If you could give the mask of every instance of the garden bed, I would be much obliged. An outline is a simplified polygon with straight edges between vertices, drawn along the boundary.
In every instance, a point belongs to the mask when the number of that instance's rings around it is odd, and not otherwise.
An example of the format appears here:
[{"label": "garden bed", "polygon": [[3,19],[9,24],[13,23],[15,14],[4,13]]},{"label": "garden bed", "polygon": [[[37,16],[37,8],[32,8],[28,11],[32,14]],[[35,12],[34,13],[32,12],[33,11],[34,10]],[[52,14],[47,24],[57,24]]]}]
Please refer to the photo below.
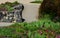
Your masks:
[{"label": "garden bed", "polygon": [[0,38],[58,38],[59,37],[60,38],[60,23],[59,22],[55,23],[48,19],[41,19],[40,21],[28,23],[24,22],[25,23],[17,23],[13,24],[10,26],[4,27],[0,27]]}]

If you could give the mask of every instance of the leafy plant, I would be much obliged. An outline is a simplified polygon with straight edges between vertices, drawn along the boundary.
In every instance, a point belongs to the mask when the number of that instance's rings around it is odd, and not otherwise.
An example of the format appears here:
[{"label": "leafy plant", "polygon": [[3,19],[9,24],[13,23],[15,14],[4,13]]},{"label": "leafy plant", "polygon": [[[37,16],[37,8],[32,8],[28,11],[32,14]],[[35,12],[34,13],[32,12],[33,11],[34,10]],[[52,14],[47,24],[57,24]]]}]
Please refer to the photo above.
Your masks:
[{"label": "leafy plant", "polygon": [[48,20],[45,16],[45,18],[46,19],[42,18],[38,21],[37,22],[35,21],[36,22],[27,23],[25,22],[21,23],[17,23],[10,25],[12,26],[2,27],[0,29],[0,36],[5,36],[13,38],[55,38],[55,35],[60,34],[60,23],[58,22],[56,22],[56,23],[52,21],[49,19]]},{"label": "leafy plant", "polygon": [[[15,9],[11,8],[16,5],[21,4],[16,1],[12,3],[10,2],[1,3],[0,5],[0,9],[3,10],[8,9],[7,10],[7,11],[11,11]],[[5,9],[3,9],[3,8],[4,8]]]}]

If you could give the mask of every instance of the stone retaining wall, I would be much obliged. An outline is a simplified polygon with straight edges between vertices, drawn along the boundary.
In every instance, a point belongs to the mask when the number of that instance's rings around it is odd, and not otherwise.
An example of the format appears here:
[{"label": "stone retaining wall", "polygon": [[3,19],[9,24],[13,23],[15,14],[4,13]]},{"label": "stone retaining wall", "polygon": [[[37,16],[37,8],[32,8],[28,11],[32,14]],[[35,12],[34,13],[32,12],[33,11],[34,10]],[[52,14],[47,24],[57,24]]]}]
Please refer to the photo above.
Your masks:
[{"label": "stone retaining wall", "polygon": [[23,17],[25,20],[25,22],[29,22],[36,21],[38,20],[39,12],[38,13],[40,4],[34,4],[30,3],[32,4],[24,4],[23,16]]},{"label": "stone retaining wall", "polygon": [[[25,18],[25,22],[30,22],[39,20],[38,19],[39,12],[38,14],[40,4],[35,4],[29,3],[25,3],[23,4],[24,6],[23,15],[22,13],[24,20]],[[4,23],[0,22],[0,26],[8,26],[12,24],[14,23]],[[0,0],[0,3],[8,1],[6,0]],[[10,2],[14,2],[14,0],[9,0]],[[20,2],[20,1],[19,0],[19,2]],[[25,2],[26,2],[26,1],[25,0]],[[23,3],[23,2],[22,1],[22,3]]]}]

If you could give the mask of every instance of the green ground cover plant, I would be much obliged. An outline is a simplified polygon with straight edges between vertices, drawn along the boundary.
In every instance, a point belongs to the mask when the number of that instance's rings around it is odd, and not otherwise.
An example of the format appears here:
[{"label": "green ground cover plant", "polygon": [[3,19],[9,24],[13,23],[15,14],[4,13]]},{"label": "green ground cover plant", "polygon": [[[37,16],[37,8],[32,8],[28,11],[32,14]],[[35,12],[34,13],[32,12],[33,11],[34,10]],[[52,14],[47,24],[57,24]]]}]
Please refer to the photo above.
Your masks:
[{"label": "green ground cover plant", "polygon": [[36,0],[29,3],[40,3],[38,4],[42,3],[43,0]]},{"label": "green ground cover plant", "polygon": [[17,23],[13,24],[10,26],[4,27],[0,27],[0,37],[1,37],[4,38],[2,37],[11,38],[55,38],[56,36],[56,35],[60,34],[60,23],[58,22],[56,22],[56,23],[52,21],[47,18],[48,19],[41,18],[39,21],[35,22],[27,23],[25,22],[21,23]]},{"label": "green ground cover plant", "polygon": [[12,11],[14,9],[12,7],[17,5],[20,4],[20,2],[19,4],[16,0],[15,2],[11,3],[13,2],[9,2],[1,3],[0,6],[0,10],[1,10],[4,11],[2,10],[7,11]]},{"label": "green ground cover plant", "polygon": [[33,2],[29,2],[32,3],[42,3],[42,1],[31,1]]}]

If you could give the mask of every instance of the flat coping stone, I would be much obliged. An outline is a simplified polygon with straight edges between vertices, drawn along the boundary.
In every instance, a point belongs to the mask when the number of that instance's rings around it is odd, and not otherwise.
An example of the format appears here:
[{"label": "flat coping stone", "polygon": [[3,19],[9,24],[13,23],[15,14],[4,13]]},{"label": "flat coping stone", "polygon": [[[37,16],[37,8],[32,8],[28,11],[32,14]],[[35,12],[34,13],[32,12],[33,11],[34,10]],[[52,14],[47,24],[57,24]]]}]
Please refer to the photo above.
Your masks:
[{"label": "flat coping stone", "polygon": [[15,23],[12,23],[0,22],[0,27],[6,26],[10,26],[11,25]]}]

